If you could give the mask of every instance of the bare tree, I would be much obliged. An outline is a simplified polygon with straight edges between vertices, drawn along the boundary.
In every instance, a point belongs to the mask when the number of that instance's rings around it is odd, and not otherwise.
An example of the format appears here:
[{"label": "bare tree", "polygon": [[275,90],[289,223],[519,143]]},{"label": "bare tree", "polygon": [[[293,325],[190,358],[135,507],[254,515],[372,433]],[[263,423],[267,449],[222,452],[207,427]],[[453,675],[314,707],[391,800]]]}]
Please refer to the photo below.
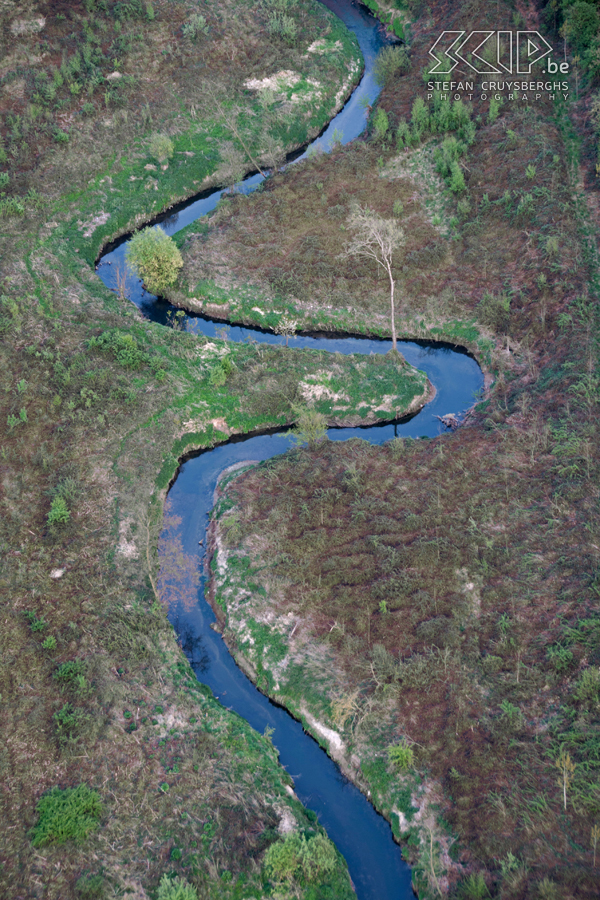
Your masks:
[{"label": "bare tree", "polygon": [[367,206],[363,207],[357,205],[352,211],[347,220],[348,228],[354,233],[354,237],[345,245],[342,258],[359,257],[373,260],[386,271],[389,279],[390,291],[391,321],[392,340],[393,348],[397,350],[394,297],[395,283],[392,270],[393,255],[405,242],[404,232],[394,219],[385,219]]}]

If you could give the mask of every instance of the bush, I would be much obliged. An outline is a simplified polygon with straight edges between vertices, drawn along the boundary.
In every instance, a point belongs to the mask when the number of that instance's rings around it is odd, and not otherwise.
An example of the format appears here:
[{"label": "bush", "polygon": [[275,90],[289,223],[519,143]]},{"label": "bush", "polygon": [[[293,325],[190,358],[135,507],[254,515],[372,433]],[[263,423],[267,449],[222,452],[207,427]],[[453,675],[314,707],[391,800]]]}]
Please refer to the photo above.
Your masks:
[{"label": "bush", "polygon": [[378,84],[383,86],[398,72],[403,72],[409,69],[410,63],[406,50],[402,47],[395,47],[389,46],[383,48],[376,59],[374,66],[374,75]]},{"label": "bush", "polygon": [[218,364],[212,369],[209,378],[209,382],[211,386],[221,386],[225,384],[228,378],[233,372],[235,368],[234,364],[227,354],[227,356],[222,357]]},{"label": "bush", "polygon": [[165,874],[162,878],[158,888],[157,896],[157,900],[198,900],[198,895],[196,889],[188,883],[185,879],[178,877],[171,879]]},{"label": "bush", "polygon": [[567,37],[579,52],[585,51],[590,45],[600,26],[600,19],[597,10],[593,4],[585,2],[575,2],[568,10],[565,19],[565,30]]},{"label": "bush", "polygon": [[313,449],[318,442],[326,438],[327,434],[327,426],[325,416],[312,408],[307,407],[294,410],[297,416],[295,431],[289,433],[295,442],[299,445],[307,444],[309,448]]},{"label": "bush", "polygon": [[405,739],[399,744],[388,747],[388,760],[396,767],[403,770],[410,768],[414,765],[414,752]]},{"label": "bush", "polygon": [[89,340],[88,347],[92,349],[98,349],[110,352],[120,364],[128,368],[135,369],[144,363],[148,362],[148,357],[139,347],[135,338],[130,334],[115,330],[106,332]]},{"label": "bush", "polygon": [[388,131],[389,123],[388,117],[386,111],[381,107],[379,107],[376,112],[373,118],[373,126],[375,135],[375,139],[379,141],[383,139]]},{"label": "bush", "polygon": [[58,524],[63,524],[69,521],[70,517],[70,513],[65,498],[61,496],[55,496],[52,501],[50,510],[47,517],[47,521],[49,525]]},{"label": "bush", "polygon": [[200,33],[206,34],[208,33],[208,29],[205,17],[200,14],[193,14],[187,22],[182,27],[182,32],[183,36],[193,41]]},{"label": "bush", "polygon": [[89,718],[85,713],[83,709],[74,707],[68,702],[57,712],[53,716],[57,735],[61,743],[65,743],[72,739],[75,735],[83,726]]},{"label": "bush", "polygon": [[592,704],[597,703],[600,698],[600,669],[592,667],[584,670],[576,686],[574,694],[575,698],[584,704]]},{"label": "bush", "polygon": [[150,139],[149,146],[150,154],[160,163],[162,163],[168,159],[172,158],[174,151],[173,143],[167,135],[158,133],[154,133]]},{"label": "bush", "polygon": [[459,892],[459,898],[466,900],[481,900],[490,896],[483,874],[480,872],[471,874],[467,877],[461,885]]},{"label": "bush", "polygon": [[102,811],[102,803],[99,794],[83,783],[74,788],[62,789],[57,786],[53,788],[39,800],[36,809],[40,819],[31,832],[31,839],[34,847],[63,844],[70,840],[81,842],[94,830],[98,827]]},{"label": "bush", "polygon": [[68,688],[73,690],[79,694],[84,694],[90,689],[84,673],[86,669],[85,663],[81,660],[71,660],[60,665],[54,674],[54,677],[63,688]]},{"label": "bush", "polygon": [[151,292],[157,294],[174,285],[177,280],[183,261],[181,254],[174,241],[158,226],[143,229],[134,235],[127,246],[126,256],[128,264],[137,275],[142,278],[147,289]]},{"label": "bush", "polygon": [[574,660],[574,656],[571,650],[559,644],[551,645],[547,650],[547,657],[557,674],[563,674],[569,669]]},{"label": "bush", "polygon": [[297,879],[309,883],[321,882],[328,876],[332,875],[335,870],[337,862],[337,856],[334,846],[325,835],[318,834],[309,839],[296,833],[290,833],[282,840],[278,841],[270,846],[265,854],[264,863],[265,870],[269,878],[276,882],[286,882],[290,884]]}]

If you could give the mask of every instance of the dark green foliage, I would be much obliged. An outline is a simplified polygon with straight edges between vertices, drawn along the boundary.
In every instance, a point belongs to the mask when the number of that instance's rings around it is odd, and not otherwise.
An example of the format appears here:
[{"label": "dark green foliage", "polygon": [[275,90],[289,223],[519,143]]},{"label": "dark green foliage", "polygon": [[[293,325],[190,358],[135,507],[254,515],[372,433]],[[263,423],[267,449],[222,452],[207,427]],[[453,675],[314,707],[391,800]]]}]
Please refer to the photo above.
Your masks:
[{"label": "dark green foliage", "polygon": [[434,156],[437,171],[447,183],[451,191],[456,194],[461,193],[466,188],[464,177],[459,160],[466,150],[466,145],[458,140],[454,137],[447,137],[439,148],[436,149]]},{"label": "dark green foliage", "polygon": [[587,50],[598,31],[600,24],[600,19],[596,5],[579,0],[568,7],[565,17],[565,30],[568,38],[579,52]]},{"label": "dark green foliage", "polygon": [[87,669],[86,663],[82,660],[76,659],[61,664],[55,672],[54,677],[63,690],[71,690],[77,694],[85,694],[89,689],[89,685],[84,673]]},{"label": "dark green foliage", "polygon": [[101,799],[98,793],[83,783],[74,788],[62,789],[56,785],[40,799],[36,807],[39,818],[37,825],[31,831],[32,846],[38,847],[54,844],[59,845],[71,840],[77,843],[81,842],[98,827],[103,810]]},{"label": "dark green foliage", "polygon": [[410,61],[407,53],[404,47],[395,47],[389,46],[382,49],[375,63],[374,70],[376,80],[381,85],[385,84],[393,78],[398,73],[406,72],[410,66]]},{"label": "dark green foliage", "polygon": [[149,365],[159,377],[164,377],[164,371],[158,358],[142,350],[134,336],[129,333],[115,329],[104,332],[98,336],[91,338],[88,343],[89,349],[97,349],[111,354],[122,366],[132,369],[137,369],[145,365]]},{"label": "dark green foliage", "polygon": [[48,626],[43,616],[38,618],[36,614],[30,611],[23,613],[29,622],[30,628],[32,632],[41,632]]},{"label": "dark green foliage", "polygon": [[68,743],[73,741],[89,719],[89,717],[83,709],[75,707],[68,703],[53,715],[57,736],[60,743]]},{"label": "dark green foliage", "polygon": [[397,132],[397,142],[399,149],[416,146],[424,139],[431,135],[448,133],[456,130],[459,141],[469,147],[473,142],[475,137],[475,124],[471,121],[469,108],[460,100],[451,101],[441,98],[441,94],[437,91],[430,105],[419,96],[413,102],[410,124],[403,120],[399,124]]},{"label": "dark green foliage", "polygon": [[325,835],[320,834],[307,838],[296,833],[290,833],[283,839],[271,845],[265,854],[264,867],[268,875],[273,881],[291,884],[295,881],[303,883],[326,882],[334,873],[337,863],[337,854],[334,846]]}]

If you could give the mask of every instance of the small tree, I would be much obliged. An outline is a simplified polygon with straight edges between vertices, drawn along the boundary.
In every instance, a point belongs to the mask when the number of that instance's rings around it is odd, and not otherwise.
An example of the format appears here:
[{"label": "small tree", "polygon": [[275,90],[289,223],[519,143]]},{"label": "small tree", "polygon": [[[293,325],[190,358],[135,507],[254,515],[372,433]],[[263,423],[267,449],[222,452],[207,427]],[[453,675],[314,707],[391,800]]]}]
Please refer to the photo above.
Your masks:
[{"label": "small tree", "polygon": [[562,750],[559,756],[556,760],[554,765],[560,770],[560,776],[558,783],[563,789],[563,801],[565,812],[567,808],[567,791],[573,778],[575,770],[575,764],[572,760],[568,752]]},{"label": "small tree", "polygon": [[390,290],[391,325],[393,349],[397,349],[394,298],[395,282],[392,269],[393,255],[405,242],[404,231],[395,219],[386,219],[368,207],[361,207],[357,205],[353,210],[347,220],[348,228],[356,234],[345,246],[342,254],[343,258],[360,257],[373,260],[386,271],[389,280]]},{"label": "small tree", "polygon": [[177,280],[179,271],[183,265],[183,260],[180,252],[172,238],[158,226],[143,229],[134,235],[127,246],[126,257],[129,266],[138,276],[142,278],[147,289],[154,294],[158,294],[174,284]]},{"label": "small tree", "polygon": [[299,446],[307,444],[310,449],[314,449],[319,442],[327,437],[327,425],[325,415],[310,407],[295,407],[293,412],[297,415],[296,422],[296,429],[288,433]]},{"label": "small tree", "polygon": [[298,321],[293,319],[289,316],[283,315],[276,326],[274,327],[274,331],[276,334],[285,336],[285,346],[288,347],[289,338],[294,336],[296,333]]},{"label": "small tree", "polygon": [[149,149],[151,156],[155,158],[159,163],[163,163],[168,159],[172,158],[174,150],[173,144],[170,138],[166,135],[159,133],[154,133],[151,137],[149,143]]}]

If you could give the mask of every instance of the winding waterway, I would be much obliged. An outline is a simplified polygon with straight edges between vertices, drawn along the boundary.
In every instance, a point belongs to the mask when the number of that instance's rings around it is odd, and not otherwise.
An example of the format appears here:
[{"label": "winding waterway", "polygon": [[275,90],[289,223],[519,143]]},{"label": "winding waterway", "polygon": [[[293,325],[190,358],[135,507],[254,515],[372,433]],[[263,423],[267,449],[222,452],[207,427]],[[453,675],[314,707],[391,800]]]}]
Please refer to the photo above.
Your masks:
[{"label": "winding waterway", "polygon": [[[216,617],[204,597],[204,580],[200,588],[198,605],[191,611],[171,610],[170,617],[198,679],[210,687],[223,704],[245,718],[256,730],[274,729],[272,739],[280,755],[280,761],[293,778],[295,791],[305,806],[315,811],[328,833],[346,859],[359,900],[407,900],[412,896],[410,868],[403,862],[399,846],[394,841],[388,824],[318,745],[286,711],[270,702],[238,668],[219,634],[211,628]],[[436,390],[435,399],[409,420],[363,428],[329,429],[329,439],[340,441],[356,436],[378,445],[396,436],[411,437],[434,437],[443,429],[436,416],[451,413],[459,414],[472,405],[475,396],[484,386],[480,368],[468,354],[446,345],[403,341],[400,349],[409,363],[425,371]],[[288,450],[291,439],[282,433],[235,438],[185,461],[170,492],[171,510],[182,519],[181,534],[185,552],[197,554],[200,542],[204,545],[208,518],[218,477],[228,467],[246,460],[265,460]],[[313,145],[328,150],[334,130],[342,131],[344,144],[363,132],[367,117],[363,97],[372,105],[379,91],[373,75],[373,63],[386,38],[378,22],[362,7],[349,0],[322,0],[356,35],[366,64],[363,79],[346,104]],[[392,342],[354,337],[298,335],[290,340],[290,348],[318,349],[347,354],[387,353]],[[162,219],[161,226],[171,235],[216,207],[223,190],[193,199]],[[168,326],[172,305],[147,293],[133,275],[127,275],[127,295],[149,319]],[[119,264],[125,270],[125,239],[103,256],[97,272],[108,287],[115,288],[115,272]],[[247,327],[227,326],[227,337],[234,342],[251,338],[260,342],[281,343],[285,338]],[[224,325],[196,315],[185,315],[182,325],[186,330],[214,337],[221,333]],[[247,177],[238,189],[251,192],[264,178],[260,174]]]}]

